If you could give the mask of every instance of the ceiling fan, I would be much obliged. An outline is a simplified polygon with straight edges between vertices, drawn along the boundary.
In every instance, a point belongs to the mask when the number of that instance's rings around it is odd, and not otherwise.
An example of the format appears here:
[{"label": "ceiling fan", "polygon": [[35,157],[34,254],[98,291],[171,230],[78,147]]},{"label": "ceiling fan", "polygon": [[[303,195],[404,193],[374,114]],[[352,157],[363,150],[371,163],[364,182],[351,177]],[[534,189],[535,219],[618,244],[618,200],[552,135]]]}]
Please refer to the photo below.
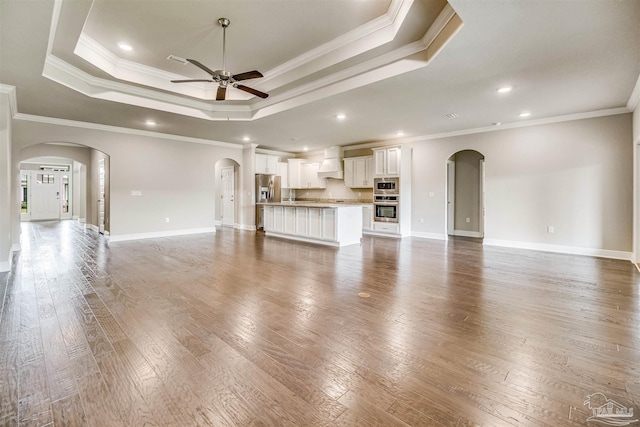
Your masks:
[{"label": "ceiling fan", "polygon": [[218,87],[215,100],[220,101],[225,100],[227,87],[231,86],[264,99],[268,97],[268,94],[238,83],[237,82],[245,80],[264,77],[259,71],[255,70],[233,75],[226,70],[225,53],[226,55],[226,28],[230,25],[230,20],[226,18],[219,18],[218,23],[223,27],[223,69],[214,71],[204,65],[198,61],[193,59],[187,59],[185,60],[210,74],[212,78],[208,79],[200,79],[170,80],[174,83],[201,82],[211,82],[218,83]]}]

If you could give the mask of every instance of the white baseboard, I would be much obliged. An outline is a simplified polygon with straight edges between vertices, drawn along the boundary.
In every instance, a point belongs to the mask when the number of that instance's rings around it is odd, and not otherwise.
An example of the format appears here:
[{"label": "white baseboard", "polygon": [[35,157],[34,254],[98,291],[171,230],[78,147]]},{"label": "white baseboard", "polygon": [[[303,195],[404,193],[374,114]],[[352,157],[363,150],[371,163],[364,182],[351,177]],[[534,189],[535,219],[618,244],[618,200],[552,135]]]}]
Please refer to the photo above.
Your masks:
[{"label": "white baseboard", "polygon": [[108,238],[110,243],[125,241],[145,239],[156,238],[180,236],[193,234],[210,233],[215,233],[216,231],[215,227],[209,227],[205,228],[201,228],[177,230],[155,232],[141,233],[117,235],[112,235]]},{"label": "white baseboard", "polygon": [[603,249],[587,248],[568,246],[545,244],[538,243],[524,242],[485,238],[483,244],[485,245],[534,250],[548,252],[590,256],[617,259],[631,261],[632,256],[631,252],[608,250]]},{"label": "white baseboard", "polygon": [[81,223],[86,223],[86,218],[78,218],[78,222]]},{"label": "white baseboard", "polygon": [[3,272],[7,272],[11,271],[13,255],[13,250],[12,248],[9,252],[8,260],[6,261],[0,261],[0,273]]},{"label": "white baseboard", "polygon": [[79,218],[79,216],[77,215],[73,215],[71,219],[74,220],[78,220]]},{"label": "white baseboard", "polygon": [[423,232],[413,231],[411,235],[413,237],[441,240],[446,240],[447,238],[446,234],[437,233]]},{"label": "white baseboard", "polygon": [[483,236],[480,232],[461,230],[453,230],[452,235],[456,236],[467,237],[478,238],[482,238]]},{"label": "white baseboard", "polygon": [[247,225],[236,223],[235,225],[234,223],[234,228],[242,230],[252,231],[256,231],[256,226],[254,225]]},{"label": "white baseboard", "polygon": [[21,250],[21,244],[19,243],[14,243],[11,247],[11,251],[15,253],[16,252],[20,252]]},{"label": "white baseboard", "polygon": [[214,226],[217,227],[223,226],[222,225],[222,224],[220,220],[215,220],[214,222]]}]

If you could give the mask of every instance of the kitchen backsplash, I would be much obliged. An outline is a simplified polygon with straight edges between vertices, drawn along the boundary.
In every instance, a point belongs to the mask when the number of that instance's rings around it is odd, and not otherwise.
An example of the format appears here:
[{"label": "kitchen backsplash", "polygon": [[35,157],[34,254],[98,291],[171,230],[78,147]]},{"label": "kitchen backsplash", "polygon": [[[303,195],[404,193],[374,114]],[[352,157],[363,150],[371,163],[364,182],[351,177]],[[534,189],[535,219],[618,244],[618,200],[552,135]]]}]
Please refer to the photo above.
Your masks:
[{"label": "kitchen backsplash", "polygon": [[[371,203],[373,199],[373,194],[372,189],[353,189],[345,187],[343,180],[327,179],[327,189],[295,189],[295,200],[302,201],[314,201],[318,200],[323,201],[339,201],[363,203]],[[286,190],[283,190],[283,200],[287,197]]]}]

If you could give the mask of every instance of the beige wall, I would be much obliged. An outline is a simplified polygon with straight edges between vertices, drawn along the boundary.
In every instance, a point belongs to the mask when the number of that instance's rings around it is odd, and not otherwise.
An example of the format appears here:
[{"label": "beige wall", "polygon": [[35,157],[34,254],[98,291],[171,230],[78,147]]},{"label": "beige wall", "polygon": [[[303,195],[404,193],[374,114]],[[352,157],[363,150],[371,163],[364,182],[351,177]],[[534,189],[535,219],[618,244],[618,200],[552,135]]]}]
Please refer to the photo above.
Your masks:
[{"label": "beige wall", "polygon": [[[242,149],[231,147],[202,144],[142,135],[134,135],[104,130],[96,130],[18,120],[14,124],[13,146],[19,149],[44,142],[59,141],[81,144],[91,147],[109,156],[110,164],[110,201],[109,228],[112,236],[126,236],[150,233],[165,233],[214,228],[215,196],[215,163],[222,158],[230,158],[242,163]],[[93,182],[88,190],[88,204],[87,221],[95,224],[97,220],[97,199],[93,194]],[[131,190],[142,191],[141,197],[131,196]],[[164,222],[168,216],[170,223]]]},{"label": "beige wall", "polygon": [[[436,236],[445,234],[445,200],[446,160],[455,152],[466,149],[474,149],[485,155],[485,205],[486,209],[485,238],[497,241],[506,241],[630,252],[632,248],[632,176],[631,113],[612,116],[520,128],[418,142],[413,145],[413,232]],[[547,233],[547,226],[554,226],[555,234]],[[434,192],[436,197],[428,198],[428,192]]]},{"label": "beige wall", "polygon": [[633,261],[640,264],[640,104],[637,104],[633,113],[633,134],[635,163],[634,168],[634,247]]}]

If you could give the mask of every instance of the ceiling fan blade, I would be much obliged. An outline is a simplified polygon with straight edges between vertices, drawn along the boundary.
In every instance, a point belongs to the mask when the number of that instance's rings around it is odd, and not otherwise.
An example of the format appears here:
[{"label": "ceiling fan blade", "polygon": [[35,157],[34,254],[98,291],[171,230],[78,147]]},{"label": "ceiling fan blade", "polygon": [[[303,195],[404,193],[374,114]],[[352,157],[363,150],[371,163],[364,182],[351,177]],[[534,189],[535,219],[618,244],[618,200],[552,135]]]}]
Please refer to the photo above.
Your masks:
[{"label": "ceiling fan blade", "polygon": [[226,87],[220,86],[219,86],[217,90],[216,99],[217,101],[221,101],[225,100],[226,94]]},{"label": "ceiling fan blade", "polygon": [[238,81],[263,77],[263,76],[259,71],[255,70],[238,74],[232,76],[232,78],[236,81]]},{"label": "ceiling fan blade", "polygon": [[213,80],[209,79],[189,79],[185,80],[171,80],[171,82],[176,83],[196,82],[213,82]]},{"label": "ceiling fan blade", "polygon": [[187,61],[200,68],[215,78],[219,77],[218,76],[218,74],[204,65],[199,62],[199,61],[191,59],[186,59]]},{"label": "ceiling fan blade", "polygon": [[233,86],[243,91],[247,92],[264,99],[268,97],[269,96],[268,94],[249,87],[242,85],[238,84]]}]

